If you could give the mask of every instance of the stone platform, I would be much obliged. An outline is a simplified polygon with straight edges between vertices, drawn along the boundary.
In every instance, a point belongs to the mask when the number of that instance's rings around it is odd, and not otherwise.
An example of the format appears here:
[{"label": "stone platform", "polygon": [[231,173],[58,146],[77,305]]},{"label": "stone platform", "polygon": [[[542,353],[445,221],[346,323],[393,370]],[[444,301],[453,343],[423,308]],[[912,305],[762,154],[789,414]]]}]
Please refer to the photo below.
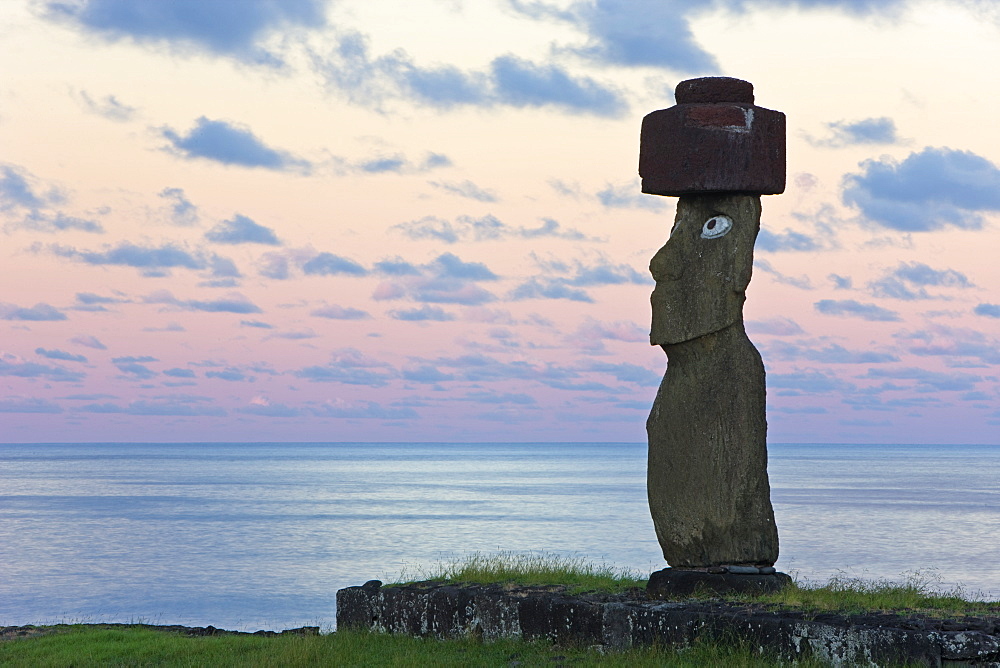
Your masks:
[{"label": "stone platform", "polygon": [[931,666],[974,666],[1000,668],[1000,605],[994,617],[940,619],[918,614],[856,614],[802,613],[766,605],[695,599],[651,601],[640,588],[623,595],[567,594],[563,587],[529,587],[490,585],[464,585],[429,582],[383,587],[377,580],[337,591],[337,629],[359,629],[442,638],[473,636],[486,640],[499,638],[548,639],[558,643],[573,643],[613,650],[656,644],[684,647],[703,637],[741,641],[790,661],[813,657],[835,666],[885,666],[903,663]]},{"label": "stone platform", "polygon": [[690,596],[697,593],[718,595],[737,594],[764,594],[773,593],[792,583],[791,577],[784,573],[776,572],[774,568],[734,567],[723,566],[715,569],[693,570],[666,568],[651,574],[647,586],[647,595],[653,599],[671,599]]}]

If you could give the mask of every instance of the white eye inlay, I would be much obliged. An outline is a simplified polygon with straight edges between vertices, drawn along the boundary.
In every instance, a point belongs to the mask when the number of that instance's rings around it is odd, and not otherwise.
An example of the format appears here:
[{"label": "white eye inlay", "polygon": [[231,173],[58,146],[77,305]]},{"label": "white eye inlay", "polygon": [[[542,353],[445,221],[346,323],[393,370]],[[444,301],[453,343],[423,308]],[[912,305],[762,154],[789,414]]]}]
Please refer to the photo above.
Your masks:
[{"label": "white eye inlay", "polygon": [[730,217],[723,215],[715,215],[704,223],[700,237],[707,239],[711,239],[723,236],[729,232],[732,227],[733,222]]}]

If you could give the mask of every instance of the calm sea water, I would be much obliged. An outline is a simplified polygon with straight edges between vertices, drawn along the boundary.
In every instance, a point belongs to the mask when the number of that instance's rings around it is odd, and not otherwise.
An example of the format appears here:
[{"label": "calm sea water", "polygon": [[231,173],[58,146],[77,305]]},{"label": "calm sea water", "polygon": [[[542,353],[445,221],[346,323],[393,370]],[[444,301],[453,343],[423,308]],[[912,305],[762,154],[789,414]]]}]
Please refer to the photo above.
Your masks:
[{"label": "calm sea water", "polygon": [[[644,573],[664,567],[646,507],[644,444],[31,444],[0,447],[0,624],[133,621],[167,624],[208,625],[241,630],[280,629],[305,625],[334,626],[336,589],[375,578],[389,579],[476,551],[542,551],[606,561]],[[936,569],[944,587],[962,582],[969,593],[1000,599],[1000,446],[771,445],[770,473],[781,544],[780,569],[808,580],[823,580],[839,572],[861,577],[899,579],[908,571]]]}]

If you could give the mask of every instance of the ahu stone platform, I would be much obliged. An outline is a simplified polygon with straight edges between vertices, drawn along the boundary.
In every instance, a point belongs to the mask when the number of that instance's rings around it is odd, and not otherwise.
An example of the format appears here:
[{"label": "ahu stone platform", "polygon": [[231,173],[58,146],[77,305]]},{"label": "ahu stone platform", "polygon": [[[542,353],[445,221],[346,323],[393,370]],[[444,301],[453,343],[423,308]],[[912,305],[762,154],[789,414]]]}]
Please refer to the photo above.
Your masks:
[{"label": "ahu stone platform", "polygon": [[613,650],[655,644],[685,647],[702,637],[741,641],[791,661],[812,657],[836,666],[885,666],[906,663],[930,666],[974,666],[1000,668],[1000,616],[940,620],[923,615],[802,613],[765,605],[694,599],[669,601],[650,601],[640,589],[623,595],[566,594],[564,587],[534,587],[491,585],[464,585],[429,582],[384,587],[376,580],[337,591],[337,629],[355,629],[440,638],[472,636],[487,640],[500,638],[543,639]]}]

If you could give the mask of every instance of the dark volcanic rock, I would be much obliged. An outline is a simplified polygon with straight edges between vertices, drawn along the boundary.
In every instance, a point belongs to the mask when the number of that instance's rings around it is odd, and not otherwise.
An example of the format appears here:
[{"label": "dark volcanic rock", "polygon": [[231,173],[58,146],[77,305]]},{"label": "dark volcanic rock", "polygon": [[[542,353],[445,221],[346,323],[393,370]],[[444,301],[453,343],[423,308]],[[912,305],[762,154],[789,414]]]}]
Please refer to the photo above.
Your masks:
[{"label": "dark volcanic rock", "polygon": [[997,616],[940,620],[925,615],[863,614],[814,614],[779,609],[773,605],[694,600],[652,601],[639,589],[623,595],[593,594],[569,595],[560,587],[521,587],[494,585],[463,585],[430,582],[377,588],[351,587],[337,591],[337,628],[356,628],[418,636],[543,639],[617,649],[655,644],[686,646],[701,637],[747,642],[792,661],[814,656],[833,665],[893,665],[906,662],[940,667],[944,661],[1000,668],[1000,607]]},{"label": "dark volcanic rock", "polygon": [[745,333],[742,310],[753,264],[753,246],[760,227],[760,197],[739,195],[698,195],[679,199],[674,227],[666,244],[654,256],[649,267],[657,284],[651,296],[652,316],[651,343],[662,347],[669,361],[647,422],[648,445],[647,488],[650,511],[664,558],[672,567],[689,568],[728,564],[773,565],[778,558],[778,536],[771,503],[767,470],[765,369],[760,355]]},{"label": "dark volcanic rock", "polygon": [[729,594],[758,594],[773,593],[792,583],[792,579],[785,573],[750,574],[716,573],[667,568],[651,573],[647,587],[647,594],[654,599],[669,599],[689,596],[699,591],[722,595]]}]

